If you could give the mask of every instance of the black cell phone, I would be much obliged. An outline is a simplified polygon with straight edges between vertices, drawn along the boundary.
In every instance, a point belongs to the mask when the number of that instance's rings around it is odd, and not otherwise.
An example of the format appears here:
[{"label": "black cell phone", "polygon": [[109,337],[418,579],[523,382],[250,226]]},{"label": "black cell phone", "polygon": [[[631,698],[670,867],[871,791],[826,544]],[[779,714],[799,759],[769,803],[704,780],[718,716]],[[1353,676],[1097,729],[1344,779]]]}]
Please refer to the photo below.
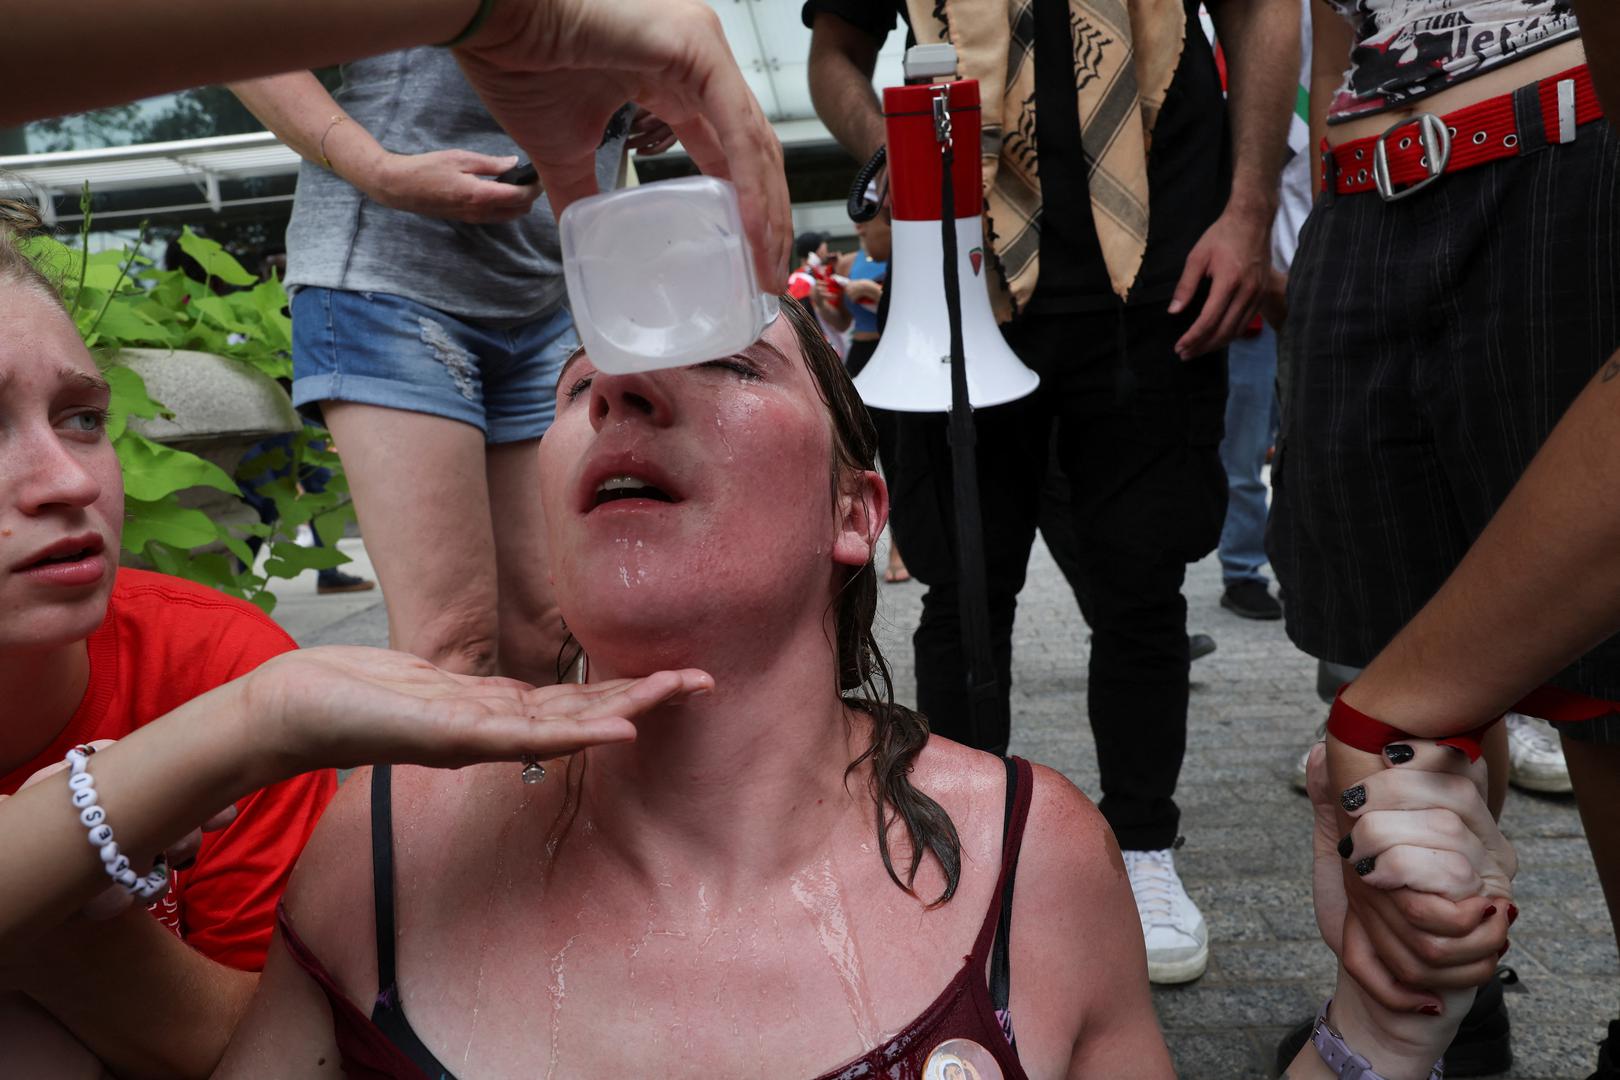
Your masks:
[{"label": "black cell phone", "polygon": [[533,164],[528,161],[522,161],[510,169],[502,173],[495,178],[497,182],[521,186],[535,183],[537,179],[537,172]]}]

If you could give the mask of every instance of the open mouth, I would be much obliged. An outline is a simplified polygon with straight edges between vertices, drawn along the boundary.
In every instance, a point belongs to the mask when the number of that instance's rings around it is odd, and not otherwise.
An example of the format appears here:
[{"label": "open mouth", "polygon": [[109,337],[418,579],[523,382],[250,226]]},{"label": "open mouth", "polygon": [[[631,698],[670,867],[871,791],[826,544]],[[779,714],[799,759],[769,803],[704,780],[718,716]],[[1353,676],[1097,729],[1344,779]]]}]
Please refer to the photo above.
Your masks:
[{"label": "open mouth", "polygon": [[56,566],[70,566],[83,563],[101,554],[105,546],[100,537],[91,534],[81,537],[69,537],[50,545],[28,562],[14,567],[13,572],[37,571]]},{"label": "open mouth", "polygon": [[86,545],[85,547],[44,557],[22,568],[27,569],[42,566],[78,562],[89,558],[99,550]]},{"label": "open mouth", "polygon": [[593,500],[593,508],[613,502],[631,499],[641,499],[667,503],[675,503],[676,499],[659,487],[633,476],[623,475],[606,478],[597,488]]}]

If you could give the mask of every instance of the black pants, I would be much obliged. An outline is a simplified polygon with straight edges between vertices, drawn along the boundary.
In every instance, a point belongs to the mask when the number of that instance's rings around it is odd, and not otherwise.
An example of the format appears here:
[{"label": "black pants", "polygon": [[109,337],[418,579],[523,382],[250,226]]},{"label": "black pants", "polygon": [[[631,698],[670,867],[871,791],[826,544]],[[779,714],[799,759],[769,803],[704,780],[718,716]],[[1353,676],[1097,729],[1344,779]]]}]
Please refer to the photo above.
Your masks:
[{"label": "black pants", "polygon": [[[1010,345],[1042,377],[1039,390],[1026,400],[975,412],[993,649],[1003,695],[1011,692],[1011,629],[1040,512],[1049,456],[1053,449],[1072,490],[1073,560],[1085,580],[1083,613],[1093,632],[1088,698],[1102,778],[1102,811],[1125,849],[1144,850],[1170,847],[1180,820],[1173,796],[1185,745],[1188,690],[1186,606],[1180,592],[1186,564],[1213,551],[1225,516],[1225,483],[1218,451],[1223,426],[1226,377],[1224,352],[1181,363],[1172,347],[1192,316],[1170,317],[1156,305],[1097,314],[1027,315],[1006,331]],[[959,620],[950,456],[944,415],[901,413],[890,475],[893,530],[912,575],[928,586],[914,640],[920,709],[940,735],[966,742],[968,722]]]}]

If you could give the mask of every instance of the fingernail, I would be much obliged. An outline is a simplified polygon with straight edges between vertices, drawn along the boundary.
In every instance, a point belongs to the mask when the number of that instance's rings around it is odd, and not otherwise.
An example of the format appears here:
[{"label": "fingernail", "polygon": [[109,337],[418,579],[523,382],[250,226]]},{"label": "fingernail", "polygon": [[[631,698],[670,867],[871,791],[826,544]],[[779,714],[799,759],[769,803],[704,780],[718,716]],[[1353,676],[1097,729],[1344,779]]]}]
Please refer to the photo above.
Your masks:
[{"label": "fingernail", "polygon": [[1337,845],[1337,850],[1342,859],[1348,859],[1353,851],[1353,836],[1350,834],[1346,834]]},{"label": "fingernail", "polygon": [[1395,743],[1383,747],[1383,753],[1392,764],[1400,765],[1412,760],[1415,755],[1414,749],[1410,746],[1405,744]]},{"label": "fingernail", "polygon": [[1376,863],[1375,856],[1368,856],[1354,863],[1354,869],[1359,876],[1365,876],[1374,870]]},{"label": "fingernail", "polygon": [[1347,813],[1356,811],[1365,804],[1367,796],[1366,788],[1362,785],[1357,785],[1342,791],[1340,798],[1341,805]]},{"label": "fingernail", "polygon": [[1491,918],[1498,910],[1495,905],[1489,906],[1482,912],[1481,923]]},{"label": "fingernail", "polygon": [[1438,1004],[1428,1003],[1418,1007],[1417,1011],[1422,1014],[1430,1016],[1440,1016],[1442,1012],[1441,1008]]},{"label": "fingernail", "polygon": [[1519,910],[1515,904],[1510,903],[1508,906],[1508,920],[1510,927],[1515,922],[1519,915]]}]

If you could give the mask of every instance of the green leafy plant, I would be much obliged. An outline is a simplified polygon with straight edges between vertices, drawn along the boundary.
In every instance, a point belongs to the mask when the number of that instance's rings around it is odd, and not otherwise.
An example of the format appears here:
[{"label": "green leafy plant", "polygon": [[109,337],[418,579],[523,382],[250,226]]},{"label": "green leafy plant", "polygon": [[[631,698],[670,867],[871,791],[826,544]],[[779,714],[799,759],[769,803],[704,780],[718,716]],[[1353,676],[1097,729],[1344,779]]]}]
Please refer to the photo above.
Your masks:
[{"label": "green leafy plant", "polygon": [[[182,493],[202,486],[241,497],[237,479],[198,455],[148,439],[129,425],[129,420],[174,416],[149,394],[139,373],[118,361],[124,348],[171,348],[214,353],[283,381],[291,379],[291,328],[285,291],[277,278],[260,282],[216,242],[185,229],[177,242],[204,271],[206,281],[158,268],[141,252],[146,230],[132,247],[89,253],[90,205],[88,184],[81,196],[82,224],[77,249],[43,236],[24,241],[24,249],[50,280],[57,282],[72,318],[112,387],[108,432],[123,468],[126,502],[123,548],[162,571],[193,580],[252,601],[268,613],[276,602],[268,581],[341,565],[349,560],[334,546],[353,513],[341,465],[324,430],[305,425],[280,447],[251,458],[238,470],[238,478],[262,477],[255,490],[274,501],[279,516],[273,527],[254,523],[233,528],[181,503]],[[322,493],[304,492],[295,479],[318,467],[332,473]],[[294,542],[297,527],[308,523],[326,546],[305,548]],[[268,557],[256,573],[250,537],[269,546]],[[223,293],[211,287],[215,280],[236,289]]]}]

